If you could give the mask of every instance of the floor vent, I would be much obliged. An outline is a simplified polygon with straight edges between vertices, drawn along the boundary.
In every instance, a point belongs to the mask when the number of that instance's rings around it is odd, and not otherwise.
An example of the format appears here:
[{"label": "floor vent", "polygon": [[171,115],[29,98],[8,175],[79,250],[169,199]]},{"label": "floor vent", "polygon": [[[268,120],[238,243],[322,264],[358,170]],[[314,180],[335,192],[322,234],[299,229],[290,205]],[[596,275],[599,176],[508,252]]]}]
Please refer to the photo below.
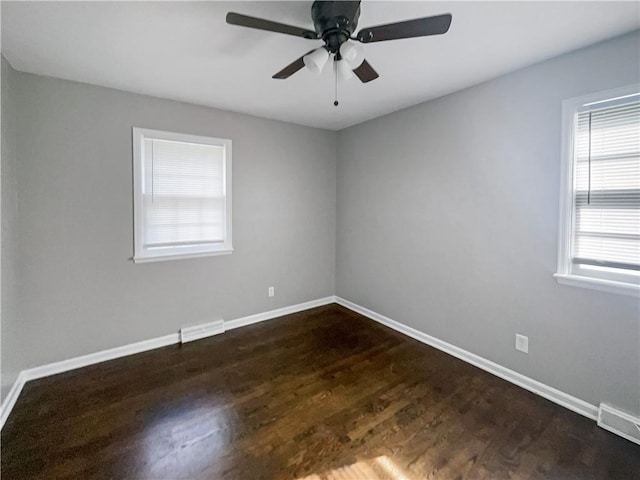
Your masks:
[{"label": "floor vent", "polygon": [[604,404],[600,404],[598,415],[598,425],[603,428],[616,434],[634,443],[640,444],[640,419],[618,410]]},{"label": "floor vent", "polygon": [[180,335],[181,343],[184,343],[223,333],[225,332],[224,321],[221,319],[209,323],[186,327],[181,328]]}]

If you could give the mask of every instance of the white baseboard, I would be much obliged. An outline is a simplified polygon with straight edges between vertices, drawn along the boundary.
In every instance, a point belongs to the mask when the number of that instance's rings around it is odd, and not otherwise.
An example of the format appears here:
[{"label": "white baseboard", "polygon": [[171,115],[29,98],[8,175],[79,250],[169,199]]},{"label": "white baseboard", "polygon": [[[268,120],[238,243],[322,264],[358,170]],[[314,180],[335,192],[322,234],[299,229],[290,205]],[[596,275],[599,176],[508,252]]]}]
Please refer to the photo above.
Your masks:
[{"label": "white baseboard", "polygon": [[527,390],[532,392],[557,404],[593,420],[598,420],[598,407],[587,402],[528,377],[477,355],[460,348],[382,315],[340,297],[336,297],[336,303],[369,318],[390,328],[451,355]]},{"label": "white baseboard", "polygon": [[160,337],[134,343],[85,355],[28,369],[23,371],[26,381],[37,379],[65,372],[106,361],[155,349],[178,343],[180,334],[176,333]]},{"label": "white baseboard", "polygon": [[24,372],[20,372],[18,376],[14,382],[10,390],[2,403],[2,405],[0,408],[0,429],[4,426],[5,422],[13,408],[26,382]]},{"label": "white baseboard", "polygon": [[268,320],[317,307],[337,302],[335,296],[329,296],[324,298],[314,300],[265,312],[252,315],[224,322],[225,329],[229,330]]},{"label": "white baseboard", "polygon": [[[179,333],[175,333],[110,349],[36,367],[21,371],[4,401],[2,403],[0,417],[0,429],[4,426],[5,422],[14,406],[26,382],[32,380],[65,372],[110,360],[179,343],[180,339]],[[334,303],[335,296],[327,297],[248,316],[224,322],[224,326],[226,330],[238,328],[316,307]]]}]

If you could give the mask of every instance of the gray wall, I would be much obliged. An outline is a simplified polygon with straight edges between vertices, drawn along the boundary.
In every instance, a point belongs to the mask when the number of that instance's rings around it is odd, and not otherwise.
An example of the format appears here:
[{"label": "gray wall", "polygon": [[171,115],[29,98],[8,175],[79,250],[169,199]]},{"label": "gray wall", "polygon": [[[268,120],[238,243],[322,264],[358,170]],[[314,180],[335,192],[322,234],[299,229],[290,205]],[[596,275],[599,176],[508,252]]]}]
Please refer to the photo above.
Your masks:
[{"label": "gray wall", "polygon": [[[334,294],[336,133],[29,74],[16,73],[18,185],[18,230],[22,303],[19,308],[24,345],[22,369],[176,332],[180,327],[220,318],[232,319]],[[132,149],[131,130],[133,126],[228,138],[233,140],[233,235],[235,252],[231,255],[144,264],[133,264]],[[267,298],[267,286],[275,286],[276,297]],[[10,333],[2,331],[7,342],[13,341]]]},{"label": "gray wall", "polygon": [[1,398],[3,399],[20,372],[22,363],[22,337],[18,321],[17,306],[18,281],[17,270],[17,255],[18,247],[16,231],[17,211],[16,137],[15,72],[4,58],[0,58],[2,79],[1,159],[1,246],[1,309],[0,314],[2,330],[0,334],[1,344],[0,372],[1,380]]},{"label": "gray wall", "polygon": [[[639,82],[640,39],[637,32],[497,78],[493,81],[341,131],[338,137],[337,231],[336,286],[338,295],[592,403],[607,402],[632,412],[640,413],[640,310],[639,299],[557,284],[552,277],[556,267],[558,233],[561,120],[561,101],[565,99]],[[529,355],[514,350],[514,333],[529,335]]]}]

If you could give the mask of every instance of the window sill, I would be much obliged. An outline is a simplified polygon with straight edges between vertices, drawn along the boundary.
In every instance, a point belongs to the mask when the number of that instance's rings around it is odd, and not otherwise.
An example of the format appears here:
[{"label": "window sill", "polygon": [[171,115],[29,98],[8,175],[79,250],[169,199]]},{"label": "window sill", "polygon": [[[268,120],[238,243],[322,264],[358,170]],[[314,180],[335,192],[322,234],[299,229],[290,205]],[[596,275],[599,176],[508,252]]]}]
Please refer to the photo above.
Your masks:
[{"label": "window sill", "polygon": [[611,293],[636,297],[640,297],[640,285],[620,282],[615,281],[582,276],[557,273],[553,275],[559,284],[569,285],[577,287],[588,288]]},{"label": "window sill", "polygon": [[164,255],[141,257],[133,257],[133,262],[137,264],[142,263],[146,263],[185,259],[197,258],[215,256],[223,255],[227,255],[233,253],[233,248],[229,249],[209,252],[191,253],[187,253]]}]

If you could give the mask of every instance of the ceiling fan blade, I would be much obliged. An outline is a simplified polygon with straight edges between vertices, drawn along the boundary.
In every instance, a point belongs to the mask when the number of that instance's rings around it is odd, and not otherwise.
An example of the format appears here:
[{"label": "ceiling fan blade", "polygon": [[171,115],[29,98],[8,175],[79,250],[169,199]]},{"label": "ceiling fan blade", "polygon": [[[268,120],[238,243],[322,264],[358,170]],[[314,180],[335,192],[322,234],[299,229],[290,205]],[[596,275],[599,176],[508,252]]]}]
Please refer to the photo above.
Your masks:
[{"label": "ceiling fan blade", "polygon": [[443,34],[448,31],[452,20],[451,14],[445,14],[436,16],[420,18],[406,21],[376,26],[363,29],[358,33],[357,38],[360,42],[365,43],[426,36]]},{"label": "ceiling fan blade", "polygon": [[302,56],[272,76],[273,79],[286,79],[303,68],[305,67],[304,62],[302,58],[315,50],[311,50],[311,51]]},{"label": "ceiling fan blade", "polygon": [[365,59],[360,66],[353,70],[354,74],[360,79],[362,83],[366,83],[374,80],[380,76],[378,74]]},{"label": "ceiling fan blade", "polygon": [[232,12],[228,12],[226,18],[226,22],[229,24],[241,26],[285,34],[311,39],[317,39],[318,37],[316,32],[298,27],[283,24],[259,18],[244,15]]}]

